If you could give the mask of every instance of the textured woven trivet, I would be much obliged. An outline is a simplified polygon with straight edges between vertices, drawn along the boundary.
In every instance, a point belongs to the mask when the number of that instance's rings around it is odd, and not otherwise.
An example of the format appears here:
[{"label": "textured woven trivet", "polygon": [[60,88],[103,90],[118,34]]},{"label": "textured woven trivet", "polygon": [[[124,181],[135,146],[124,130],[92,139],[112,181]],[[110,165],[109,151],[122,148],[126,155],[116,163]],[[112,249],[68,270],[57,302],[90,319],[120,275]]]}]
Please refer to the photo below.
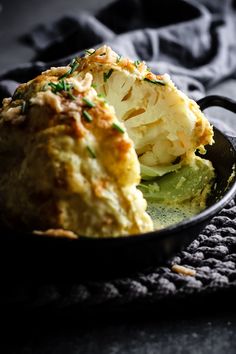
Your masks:
[{"label": "textured woven trivet", "polygon": [[[82,308],[83,310],[92,306],[94,309],[97,305],[107,307],[142,303],[142,305],[156,303],[161,300],[169,298],[187,297],[191,295],[206,294],[211,294],[223,289],[236,288],[236,206],[235,201],[231,201],[229,205],[221,211],[219,215],[213,218],[196,240],[191,243],[188,248],[170,260],[165,266],[150,269],[132,276],[123,278],[111,279],[108,281],[87,281],[65,285],[61,284],[53,284],[41,286],[24,285],[20,286],[2,289],[0,297],[1,304],[18,305],[24,308],[36,308],[49,307],[55,309],[64,309],[76,305],[76,308]],[[173,264],[181,265],[196,270],[195,276],[187,276],[175,273],[171,269]]]}]

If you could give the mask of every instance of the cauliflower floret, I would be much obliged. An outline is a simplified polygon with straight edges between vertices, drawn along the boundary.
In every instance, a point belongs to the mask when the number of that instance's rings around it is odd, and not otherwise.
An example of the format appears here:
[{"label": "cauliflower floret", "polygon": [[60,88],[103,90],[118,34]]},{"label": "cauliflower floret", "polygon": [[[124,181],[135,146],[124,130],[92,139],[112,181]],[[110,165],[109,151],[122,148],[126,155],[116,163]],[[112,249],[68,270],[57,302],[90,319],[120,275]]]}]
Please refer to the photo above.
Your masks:
[{"label": "cauliflower floret", "polygon": [[213,131],[208,121],[200,110],[197,104],[176,88],[168,75],[155,75],[149,71],[144,63],[138,61],[134,62],[126,58],[120,58],[110,47],[104,46],[95,50],[89,50],[85,56],[80,61],[78,72],[82,76],[89,72],[93,74],[93,83],[96,90],[99,94],[104,95],[106,99],[115,109],[116,114],[119,120],[124,122],[129,136],[133,142],[141,164],[147,166],[156,168],[171,165],[179,158],[183,159],[187,156],[193,154],[197,149],[204,151],[203,146],[207,144],[212,144],[213,140]]}]

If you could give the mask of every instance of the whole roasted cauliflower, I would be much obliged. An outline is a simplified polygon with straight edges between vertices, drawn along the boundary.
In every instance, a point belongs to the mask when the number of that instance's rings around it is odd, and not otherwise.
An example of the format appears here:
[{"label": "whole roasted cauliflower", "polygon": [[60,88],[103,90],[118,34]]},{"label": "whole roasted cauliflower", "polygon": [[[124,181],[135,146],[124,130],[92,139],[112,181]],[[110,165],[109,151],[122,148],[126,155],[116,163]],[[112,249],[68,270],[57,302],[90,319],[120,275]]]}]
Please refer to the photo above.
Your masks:
[{"label": "whole roasted cauliflower", "polygon": [[3,105],[0,111],[0,203],[2,223],[6,226],[20,230],[41,230],[45,233],[66,236],[114,237],[142,233],[153,230],[153,223],[146,211],[147,203],[138,187],[141,178],[149,180],[180,169],[194,159],[196,150],[204,153],[204,145],[213,143],[213,130],[197,104],[176,88],[168,75],[156,75],[151,73],[144,62],[134,61],[119,56],[106,45],[100,48],[87,50],[83,57],[74,59],[68,66],[48,69],[33,80],[19,86],[12,97],[3,100]]}]

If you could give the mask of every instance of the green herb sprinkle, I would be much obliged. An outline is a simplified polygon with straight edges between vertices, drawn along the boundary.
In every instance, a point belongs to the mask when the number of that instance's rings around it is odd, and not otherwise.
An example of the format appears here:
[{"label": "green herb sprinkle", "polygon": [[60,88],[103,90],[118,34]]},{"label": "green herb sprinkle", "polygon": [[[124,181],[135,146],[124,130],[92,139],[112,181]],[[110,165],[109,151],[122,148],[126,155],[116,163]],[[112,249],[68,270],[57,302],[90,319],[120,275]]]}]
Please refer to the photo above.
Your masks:
[{"label": "green herb sprinkle", "polygon": [[103,76],[104,82],[105,82],[109,79],[112,74],[114,70],[112,69],[111,68],[108,72],[103,74]]},{"label": "green herb sprinkle", "polygon": [[134,60],[134,64],[136,67],[137,68],[140,63],[141,65],[141,61],[140,60],[136,60],[135,62]]},{"label": "green herb sprinkle", "polygon": [[91,51],[87,49],[86,48],[85,53],[89,55],[89,56],[95,53],[95,50]]},{"label": "green herb sprinkle", "polygon": [[91,102],[90,100],[85,97],[82,98],[82,99],[86,104],[88,107],[92,108],[96,106],[95,103]]},{"label": "green herb sprinkle", "polygon": [[161,80],[153,80],[146,78],[144,78],[144,81],[150,82],[154,84],[159,85],[165,86],[165,82]]},{"label": "green herb sprinkle", "polygon": [[125,131],[121,126],[116,123],[113,123],[112,126],[114,129],[123,134],[125,133]]},{"label": "green herb sprinkle", "polygon": [[27,109],[28,105],[26,101],[23,101],[22,105],[21,106],[21,114],[25,114]]},{"label": "green herb sprinkle", "polygon": [[69,75],[70,75],[78,68],[79,64],[75,58],[74,58],[69,65],[70,67],[70,69],[64,74],[60,77],[59,76],[59,80],[60,80],[68,76]]},{"label": "green herb sprinkle", "polygon": [[118,55],[116,61],[116,63],[119,63],[122,57],[121,55]]},{"label": "green herb sprinkle", "polygon": [[86,148],[92,158],[96,158],[96,154],[95,153],[90,146],[87,145]]},{"label": "green herb sprinkle", "polygon": [[86,121],[88,122],[92,122],[93,118],[92,117],[87,111],[83,111],[83,115]]}]

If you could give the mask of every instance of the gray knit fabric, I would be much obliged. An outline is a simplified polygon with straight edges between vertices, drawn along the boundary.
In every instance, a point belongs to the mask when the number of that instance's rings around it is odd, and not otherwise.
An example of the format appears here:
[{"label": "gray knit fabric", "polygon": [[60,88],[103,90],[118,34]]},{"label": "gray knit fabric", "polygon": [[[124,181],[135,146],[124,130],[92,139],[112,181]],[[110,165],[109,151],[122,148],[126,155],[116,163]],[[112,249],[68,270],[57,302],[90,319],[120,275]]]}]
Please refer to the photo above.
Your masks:
[{"label": "gray knit fabric", "polygon": [[[186,297],[200,293],[207,294],[223,289],[236,288],[236,206],[235,201],[231,201],[229,205],[221,211],[221,213],[213,219],[198,237],[198,238],[191,243],[188,248],[170,260],[166,266],[148,269],[142,273],[135,274],[130,277],[111,279],[105,282],[101,281],[97,281],[75,282],[65,286],[62,284],[53,284],[41,286],[34,286],[28,284],[13,286],[10,291],[7,287],[1,292],[0,299],[1,304],[16,304],[24,308],[33,309],[45,307],[53,309],[61,309],[69,308],[76,305],[76,308],[84,310],[101,306],[110,308],[128,304],[140,304],[144,307],[150,303],[157,303],[161,300],[171,298]],[[196,270],[196,276],[186,276],[175,273],[171,270],[172,264],[178,264]]]}]

